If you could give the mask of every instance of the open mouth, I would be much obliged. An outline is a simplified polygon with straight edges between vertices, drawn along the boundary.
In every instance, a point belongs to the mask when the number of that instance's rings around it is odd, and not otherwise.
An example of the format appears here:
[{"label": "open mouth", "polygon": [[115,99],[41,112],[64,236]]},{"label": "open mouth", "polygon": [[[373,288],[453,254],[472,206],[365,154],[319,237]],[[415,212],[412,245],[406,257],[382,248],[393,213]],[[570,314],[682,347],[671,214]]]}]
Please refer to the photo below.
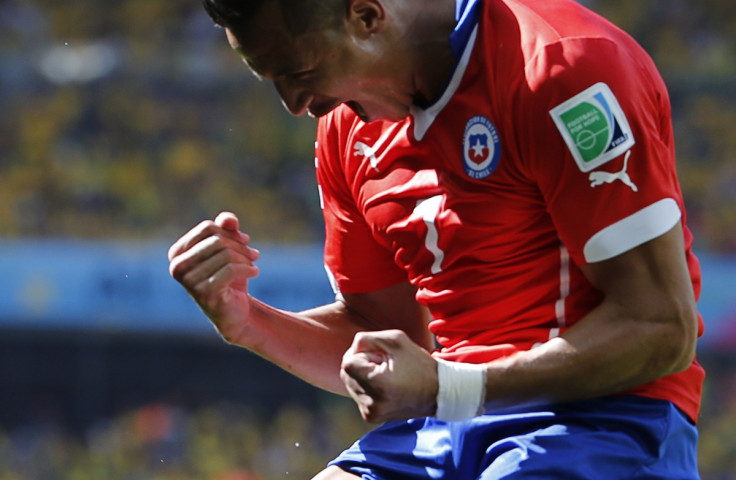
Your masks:
[{"label": "open mouth", "polygon": [[314,103],[310,105],[307,109],[307,113],[310,117],[314,118],[318,118],[324,116],[338,106],[340,102],[336,101],[328,101],[320,103]]},{"label": "open mouth", "polygon": [[[328,104],[310,105],[307,110],[308,115],[313,118],[318,118],[332,111],[339,103],[330,103]],[[361,105],[357,102],[353,101],[342,102],[347,106],[364,122],[368,123],[369,119],[368,115]]]}]

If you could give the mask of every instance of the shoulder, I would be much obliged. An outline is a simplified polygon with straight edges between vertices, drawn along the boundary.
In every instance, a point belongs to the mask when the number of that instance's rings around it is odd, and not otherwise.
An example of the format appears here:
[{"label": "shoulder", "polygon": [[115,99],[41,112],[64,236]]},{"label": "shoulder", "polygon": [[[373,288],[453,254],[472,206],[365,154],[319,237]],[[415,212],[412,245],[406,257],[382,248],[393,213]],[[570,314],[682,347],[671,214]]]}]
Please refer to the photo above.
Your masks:
[{"label": "shoulder", "polygon": [[340,104],[333,110],[318,119],[318,132],[325,132],[332,131],[333,133],[353,130],[360,121],[356,114],[345,104]]},{"label": "shoulder", "polygon": [[344,152],[349,140],[360,121],[351,109],[342,103],[337,107],[325,115],[319,117],[317,127],[315,147],[317,154],[316,158],[321,164],[330,163],[339,163],[339,159],[344,157]]},{"label": "shoulder", "polygon": [[[572,0],[550,0],[543,2],[528,0],[487,0],[487,10],[484,16],[486,56],[496,67],[493,74],[499,89],[503,89],[507,109],[523,112],[522,120],[534,118],[534,125],[549,115],[554,108],[599,84],[605,84],[631,114],[642,109],[661,108],[661,100],[667,98],[666,87],[653,61],[641,46],[628,34],[601,16]],[[514,65],[503,72],[504,65]]]},{"label": "shoulder", "polygon": [[604,71],[627,66],[633,60],[635,64],[647,63],[650,68],[651,61],[642,47],[626,32],[595,12],[573,0],[548,0],[544,2],[533,0],[485,0],[481,24],[486,48],[490,55],[507,65],[518,65],[518,60],[526,66],[527,74],[543,78],[547,76],[553,77],[562,71],[592,64],[603,67]]}]

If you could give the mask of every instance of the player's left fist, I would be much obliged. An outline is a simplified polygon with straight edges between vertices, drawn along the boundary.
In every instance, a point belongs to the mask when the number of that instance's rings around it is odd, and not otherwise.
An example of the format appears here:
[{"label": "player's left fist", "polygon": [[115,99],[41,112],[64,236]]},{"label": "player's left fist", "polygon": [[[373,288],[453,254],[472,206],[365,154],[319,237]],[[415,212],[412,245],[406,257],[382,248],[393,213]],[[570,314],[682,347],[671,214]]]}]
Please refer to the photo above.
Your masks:
[{"label": "player's left fist", "polygon": [[361,332],[356,335],[351,346],[343,356],[340,375],[349,393],[356,403],[363,419],[368,422],[375,423],[433,415],[436,409],[436,400],[438,389],[437,364],[427,351],[415,344],[402,330],[387,330],[374,332]]}]

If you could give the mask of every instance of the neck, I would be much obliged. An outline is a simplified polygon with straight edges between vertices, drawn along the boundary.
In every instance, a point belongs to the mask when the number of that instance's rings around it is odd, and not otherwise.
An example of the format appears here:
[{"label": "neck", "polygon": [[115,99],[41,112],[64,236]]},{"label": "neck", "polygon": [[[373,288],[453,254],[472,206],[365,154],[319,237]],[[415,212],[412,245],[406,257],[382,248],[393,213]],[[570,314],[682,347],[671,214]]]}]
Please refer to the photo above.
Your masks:
[{"label": "neck", "polygon": [[414,14],[414,21],[408,25],[405,37],[413,62],[414,103],[420,106],[427,106],[437,101],[444,91],[452,71],[455,59],[449,44],[449,38],[455,27],[455,2],[451,0],[430,0],[423,3],[423,7]]}]

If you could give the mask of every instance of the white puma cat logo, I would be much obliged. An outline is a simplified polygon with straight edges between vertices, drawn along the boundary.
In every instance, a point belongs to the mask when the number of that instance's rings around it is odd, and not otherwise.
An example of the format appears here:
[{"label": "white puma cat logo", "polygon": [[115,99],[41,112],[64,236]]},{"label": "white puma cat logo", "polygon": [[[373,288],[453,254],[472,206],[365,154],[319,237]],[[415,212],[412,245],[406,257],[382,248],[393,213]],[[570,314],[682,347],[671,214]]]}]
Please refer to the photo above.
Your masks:
[{"label": "white puma cat logo", "polygon": [[368,145],[361,141],[359,141],[354,144],[354,154],[359,156],[363,156],[369,159],[371,167],[378,171],[377,164],[377,159],[375,155],[376,149]]},{"label": "white puma cat logo", "polygon": [[591,187],[599,186],[605,183],[611,183],[617,180],[621,180],[626,185],[630,187],[635,192],[639,191],[636,185],[635,185],[626,171],[629,157],[631,153],[630,149],[626,154],[624,160],[624,164],[622,170],[613,173],[602,171],[595,171],[590,173],[589,180],[591,183]]},{"label": "white puma cat logo", "polygon": [[391,129],[387,129],[377,141],[371,146],[361,141],[357,141],[354,145],[354,155],[363,156],[369,159],[371,167],[377,171],[378,171],[378,160],[375,153],[380,149],[382,145],[391,135],[392,131]]}]

